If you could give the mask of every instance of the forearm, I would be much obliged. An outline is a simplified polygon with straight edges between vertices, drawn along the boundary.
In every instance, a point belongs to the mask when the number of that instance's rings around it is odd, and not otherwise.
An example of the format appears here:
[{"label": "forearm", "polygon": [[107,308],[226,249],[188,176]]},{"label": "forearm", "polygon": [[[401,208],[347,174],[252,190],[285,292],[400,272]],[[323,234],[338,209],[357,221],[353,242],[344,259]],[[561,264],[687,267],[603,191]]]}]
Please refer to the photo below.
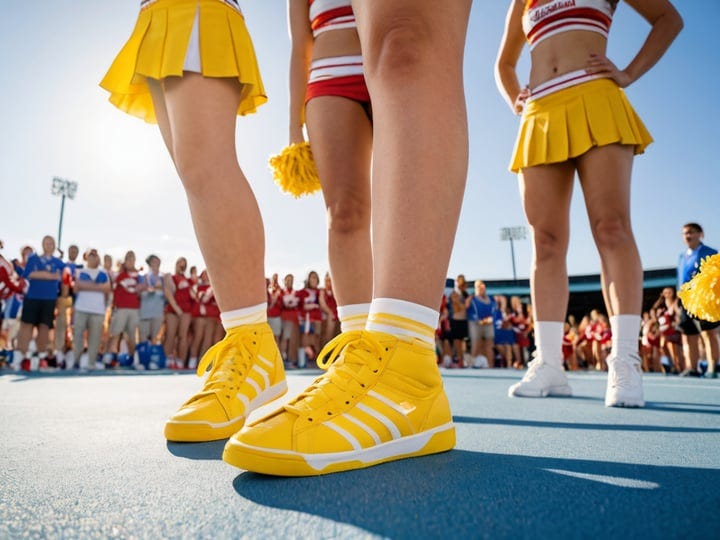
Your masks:
[{"label": "forearm", "polygon": [[515,66],[498,62],[495,67],[495,79],[497,87],[501,95],[513,112],[515,112],[515,102],[521,90],[521,86],[516,71]]},{"label": "forearm", "polygon": [[289,108],[289,138],[291,143],[303,142],[304,138],[302,134],[302,130],[304,123],[304,118],[305,98],[308,78],[309,62],[305,51],[298,46],[293,45],[293,50],[291,54],[290,71],[289,75],[290,79],[289,84],[290,95]]},{"label": "forearm", "polygon": [[27,277],[27,279],[44,280],[59,280],[59,273],[55,273],[47,271],[42,270],[38,270],[30,273]]}]

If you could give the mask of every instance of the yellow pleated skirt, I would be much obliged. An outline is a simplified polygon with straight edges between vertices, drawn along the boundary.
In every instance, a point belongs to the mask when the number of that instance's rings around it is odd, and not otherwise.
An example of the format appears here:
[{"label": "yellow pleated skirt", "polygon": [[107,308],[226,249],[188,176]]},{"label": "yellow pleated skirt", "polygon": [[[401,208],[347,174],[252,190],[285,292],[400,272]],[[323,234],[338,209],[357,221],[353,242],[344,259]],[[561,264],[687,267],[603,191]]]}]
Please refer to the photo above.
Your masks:
[{"label": "yellow pleated skirt", "polygon": [[516,173],[525,168],[543,164],[560,163],[581,155],[596,146],[603,146],[616,143],[634,146],[635,155],[641,154],[653,140],[643,123],[630,104],[623,90],[611,79],[603,78],[582,83],[528,102],[524,110],[509,169]]},{"label": "yellow pleated skirt", "polygon": [[158,79],[173,76],[181,77],[195,16],[199,15],[199,41],[202,76],[217,78],[237,78],[244,88],[238,110],[239,116],[252,113],[267,100],[252,41],[241,13],[221,0],[158,0],[141,10],[132,34],[111,65],[100,86],[110,93],[109,101],[123,111],[151,123],[157,122],[147,78]]}]

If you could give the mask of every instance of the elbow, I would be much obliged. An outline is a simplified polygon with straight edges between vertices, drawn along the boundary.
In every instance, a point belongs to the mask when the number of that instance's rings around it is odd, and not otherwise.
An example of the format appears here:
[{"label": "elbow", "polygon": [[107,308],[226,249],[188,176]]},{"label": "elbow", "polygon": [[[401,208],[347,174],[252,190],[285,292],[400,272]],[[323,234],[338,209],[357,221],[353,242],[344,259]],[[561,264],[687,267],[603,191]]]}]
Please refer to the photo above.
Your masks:
[{"label": "elbow", "polygon": [[672,26],[674,34],[673,34],[675,37],[683,30],[684,26],[684,22],[681,16],[676,12],[675,16],[673,19],[673,26]]},{"label": "elbow", "polygon": [[680,14],[675,8],[672,8],[663,14],[658,21],[658,23],[662,23],[665,27],[667,33],[670,37],[671,40],[674,40],[684,27],[684,22]]}]

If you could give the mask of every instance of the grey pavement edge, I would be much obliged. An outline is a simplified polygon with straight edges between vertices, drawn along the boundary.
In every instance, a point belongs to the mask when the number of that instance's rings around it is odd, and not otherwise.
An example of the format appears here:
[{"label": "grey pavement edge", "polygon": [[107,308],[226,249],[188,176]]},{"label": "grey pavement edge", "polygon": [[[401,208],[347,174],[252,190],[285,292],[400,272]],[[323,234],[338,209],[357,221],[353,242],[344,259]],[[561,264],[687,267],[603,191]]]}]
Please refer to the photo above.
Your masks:
[{"label": "grey pavement edge", "polygon": [[[457,429],[457,449],[444,454],[396,462],[364,470],[312,478],[274,478],[238,470],[220,461],[223,443],[169,444],[161,437],[165,417],[200,386],[200,379],[188,374],[21,375],[4,372],[0,378],[0,538],[650,538],[720,538],[720,381],[645,375],[646,409],[607,409],[603,404],[605,373],[570,374],[575,397],[560,399],[508,399],[506,390],[522,373],[506,370],[443,371]],[[308,385],[317,373],[290,373],[288,399]],[[278,403],[253,413],[253,419]]]}]

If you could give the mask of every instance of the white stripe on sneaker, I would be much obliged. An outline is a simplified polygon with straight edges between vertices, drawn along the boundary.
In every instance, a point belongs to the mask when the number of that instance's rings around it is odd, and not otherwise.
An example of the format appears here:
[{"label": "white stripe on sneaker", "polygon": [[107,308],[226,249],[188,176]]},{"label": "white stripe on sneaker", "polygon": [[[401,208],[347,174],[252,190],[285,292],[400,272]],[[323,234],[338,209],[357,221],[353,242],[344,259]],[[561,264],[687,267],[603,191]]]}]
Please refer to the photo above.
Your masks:
[{"label": "white stripe on sneaker", "polygon": [[393,409],[403,416],[407,415],[408,411],[389,399],[376,392],[371,390],[366,394],[369,396],[380,401]]},{"label": "white stripe on sneaker", "polygon": [[260,355],[259,354],[255,357],[259,360],[269,369],[271,369],[274,367],[274,363]]},{"label": "white stripe on sneaker", "polygon": [[330,421],[327,421],[322,424],[336,432],[344,438],[353,448],[356,451],[362,450],[362,446],[358,440],[354,436],[344,429]]},{"label": "white stripe on sneaker", "polygon": [[369,426],[358,419],[346,413],[343,413],[342,417],[361,428],[364,431],[371,437],[376,444],[381,444],[381,440],[378,434]]},{"label": "white stripe on sneaker", "polygon": [[255,391],[256,395],[261,394],[262,390],[258,384],[257,382],[256,382],[252,379],[248,377],[247,379],[246,377],[245,383],[246,383],[252,387]]},{"label": "white stripe on sneaker", "polygon": [[382,414],[375,410],[359,402],[356,406],[358,409],[373,417],[379,421],[389,430],[391,434],[393,439],[397,439],[401,437],[401,434],[396,425],[388,418]]},{"label": "white stripe on sneaker", "polygon": [[260,367],[254,364],[252,370],[259,374],[263,379],[264,383],[264,387],[266,388],[270,386],[270,382],[269,375],[265,370]]}]

